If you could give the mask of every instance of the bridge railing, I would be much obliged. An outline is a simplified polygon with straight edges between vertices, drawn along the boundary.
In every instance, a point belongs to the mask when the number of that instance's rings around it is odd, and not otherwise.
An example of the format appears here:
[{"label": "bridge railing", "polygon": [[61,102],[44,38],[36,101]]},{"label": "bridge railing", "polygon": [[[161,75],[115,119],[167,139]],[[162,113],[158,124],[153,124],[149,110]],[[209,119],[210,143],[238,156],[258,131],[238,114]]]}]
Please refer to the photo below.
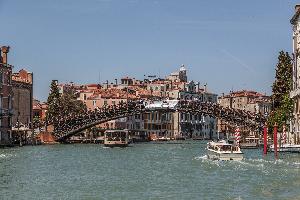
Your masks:
[{"label": "bridge railing", "polygon": [[179,101],[177,106],[173,108],[152,108],[147,109],[143,101],[130,101],[130,102],[96,109],[92,111],[89,111],[83,114],[74,115],[70,116],[62,116],[52,122],[54,126],[54,133],[56,137],[60,140],[64,140],[71,136],[84,130],[92,127],[98,124],[103,123],[108,121],[146,112],[152,112],[162,110],[165,112],[175,112],[196,114],[200,114],[204,116],[208,116],[220,119],[235,124],[241,124],[253,127],[257,126],[262,123],[267,119],[262,115],[253,113],[241,110],[229,108],[225,108],[215,103],[196,101]]}]

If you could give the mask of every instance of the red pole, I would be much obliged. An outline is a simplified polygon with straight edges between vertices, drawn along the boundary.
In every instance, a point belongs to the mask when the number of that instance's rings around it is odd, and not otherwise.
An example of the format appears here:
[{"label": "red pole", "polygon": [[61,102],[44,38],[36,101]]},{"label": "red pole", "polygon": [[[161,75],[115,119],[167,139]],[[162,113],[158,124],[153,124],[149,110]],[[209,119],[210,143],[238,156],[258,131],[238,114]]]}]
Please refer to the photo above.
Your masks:
[{"label": "red pole", "polygon": [[277,124],[275,121],[274,130],[273,140],[274,146],[274,153],[276,160],[278,158],[277,147]]},{"label": "red pole", "polygon": [[265,123],[264,128],[264,155],[268,154],[267,153],[267,123]]}]

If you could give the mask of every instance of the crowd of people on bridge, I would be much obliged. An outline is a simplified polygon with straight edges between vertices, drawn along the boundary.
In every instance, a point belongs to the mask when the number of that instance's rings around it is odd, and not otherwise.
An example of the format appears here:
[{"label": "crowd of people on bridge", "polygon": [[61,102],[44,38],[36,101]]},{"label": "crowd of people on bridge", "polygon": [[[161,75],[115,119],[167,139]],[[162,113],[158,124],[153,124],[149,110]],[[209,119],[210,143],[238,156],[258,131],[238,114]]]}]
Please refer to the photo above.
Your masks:
[{"label": "crowd of people on bridge", "polygon": [[121,101],[119,104],[115,105],[105,106],[100,108],[98,107],[93,110],[87,110],[86,112],[65,116],[61,116],[54,118],[52,122],[54,126],[54,132],[56,136],[61,137],[68,133],[76,131],[80,131],[82,129],[89,128],[86,126],[93,126],[93,123],[98,123],[102,121],[105,122],[113,119],[127,116],[134,112],[138,111],[143,109],[143,104],[139,101],[131,101],[125,102]]},{"label": "crowd of people on bridge", "polygon": [[[125,102],[121,101],[118,105],[105,106],[101,108],[97,108],[80,113],[64,116],[58,116],[54,118],[51,122],[46,122],[49,124],[54,124],[54,132],[56,136],[60,138],[66,135],[74,134],[83,130],[91,127],[102,122],[109,121],[118,118],[125,117],[134,114],[140,113],[147,110],[145,107],[145,103],[142,99],[138,101],[131,101]],[[258,114],[252,113],[248,111],[230,108],[223,107],[216,103],[188,100],[180,100],[177,109],[179,112],[201,114],[205,116],[216,117],[223,120],[233,123],[238,124],[242,124],[250,126],[255,126],[260,123],[264,122],[264,116]]]},{"label": "crowd of people on bridge", "polygon": [[182,112],[200,113],[204,115],[207,115],[211,117],[216,117],[223,120],[236,124],[242,124],[250,126],[255,126],[259,125],[265,121],[266,120],[264,116],[260,113],[253,113],[249,111],[238,109],[231,108],[227,107],[224,107],[217,103],[210,102],[192,101],[182,101],[180,105],[180,108]]}]

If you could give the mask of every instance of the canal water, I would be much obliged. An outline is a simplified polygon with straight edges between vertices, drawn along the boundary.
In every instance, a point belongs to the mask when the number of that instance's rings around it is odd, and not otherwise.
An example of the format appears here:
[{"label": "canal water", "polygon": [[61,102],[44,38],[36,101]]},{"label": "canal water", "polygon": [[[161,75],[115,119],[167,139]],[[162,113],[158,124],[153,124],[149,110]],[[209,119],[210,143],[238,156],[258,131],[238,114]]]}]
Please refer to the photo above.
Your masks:
[{"label": "canal water", "polygon": [[205,141],[185,141],[175,143],[139,143],[127,148],[105,148],[101,145],[91,144],[58,145],[46,146],[28,146],[20,148],[0,149],[0,199],[181,199],[300,199],[300,154],[290,154],[280,155],[280,159],[275,161],[272,155],[262,156],[261,150],[244,150],[245,156],[244,161],[212,161],[205,158]]}]

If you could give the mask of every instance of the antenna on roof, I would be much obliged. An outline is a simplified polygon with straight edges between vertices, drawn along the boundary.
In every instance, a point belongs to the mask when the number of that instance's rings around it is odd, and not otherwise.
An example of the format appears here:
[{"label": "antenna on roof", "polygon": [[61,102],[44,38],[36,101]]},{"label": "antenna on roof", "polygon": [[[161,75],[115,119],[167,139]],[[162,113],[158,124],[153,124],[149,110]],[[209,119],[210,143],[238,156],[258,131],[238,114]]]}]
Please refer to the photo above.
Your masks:
[{"label": "antenna on roof", "polygon": [[100,70],[98,75],[100,76],[98,76],[99,80],[98,79],[100,86],[101,84],[101,75]]},{"label": "antenna on roof", "polygon": [[159,69],[158,73],[159,72],[158,76],[160,76],[158,78],[160,79],[161,78],[160,73],[160,67]]}]

